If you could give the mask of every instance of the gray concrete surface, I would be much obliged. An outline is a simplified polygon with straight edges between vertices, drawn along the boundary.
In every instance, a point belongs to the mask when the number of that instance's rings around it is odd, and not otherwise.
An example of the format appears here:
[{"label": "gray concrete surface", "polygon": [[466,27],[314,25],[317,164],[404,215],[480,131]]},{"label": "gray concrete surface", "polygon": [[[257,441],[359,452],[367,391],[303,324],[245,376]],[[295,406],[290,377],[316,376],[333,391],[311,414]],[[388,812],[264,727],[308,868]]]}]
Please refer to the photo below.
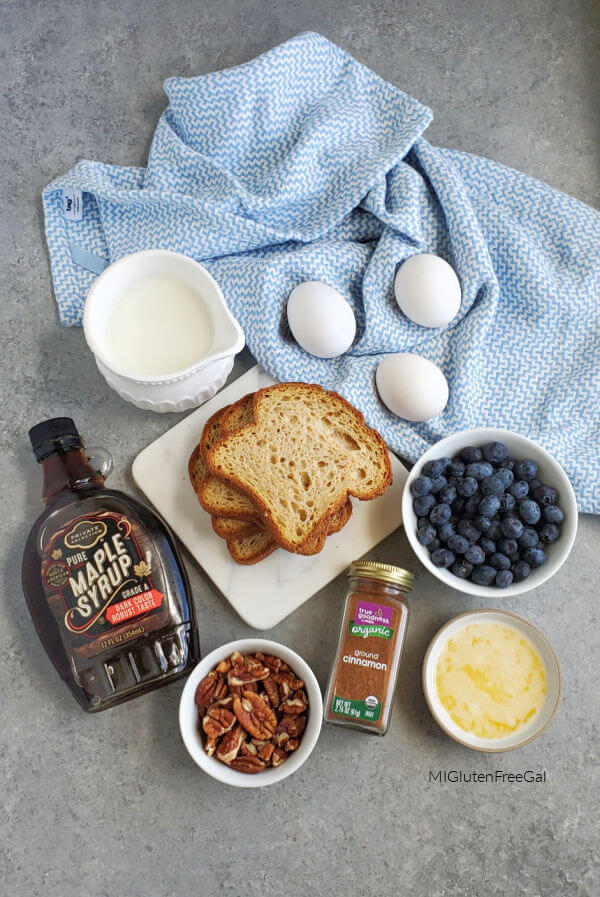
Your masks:
[{"label": "gray concrete surface", "polygon": [[[600,203],[598,160],[600,7],[592,0],[498,0],[303,2],[221,0],[217,3],[165,1],[1,2],[3,203],[1,227],[2,451],[0,455],[2,580],[0,628],[0,894],[12,897],[165,897],[218,894],[299,897],[403,894],[433,897],[592,897],[600,892],[598,861],[598,581],[599,520],[583,518],[572,557],[550,584],[520,600],[495,600],[495,605],[519,611],[547,631],[564,665],[565,691],[560,713],[546,735],[519,752],[495,757],[468,752],[445,737],[430,717],[420,689],[420,665],[428,640],[444,620],[481,603],[441,587],[419,568],[392,726],[384,740],[328,728],[305,768],[280,786],[248,793],[222,787],[195,769],[180,741],[177,724],[178,684],[93,718],[81,713],[52,670],[35,635],[20,592],[20,555],[30,524],[41,508],[39,474],[27,446],[27,427],[53,413],[73,414],[90,443],[106,444],[116,457],[112,486],[133,490],[129,469],[137,452],[179,419],[136,411],[107,389],[83,344],[82,333],[58,325],[42,231],[40,192],[45,184],[83,157],[121,164],[143,164],[156,120],[165,103],[161,83],[167,75],[193,75],[241,62],[301,30],[315,28],[434,109],[436,117],[428,135],[434,142],[488,156],[533,174],[597,207]],[[345,584],[339,579],[269,634],[300,651],[325,684]],[[188,557],[205,651],[249,632]],[[546,771],[546,784],[438,784],[429,782],[429,770],[495,771]],[[373,555],[379,559],[417,567],[402,533],[394,534]]]}]

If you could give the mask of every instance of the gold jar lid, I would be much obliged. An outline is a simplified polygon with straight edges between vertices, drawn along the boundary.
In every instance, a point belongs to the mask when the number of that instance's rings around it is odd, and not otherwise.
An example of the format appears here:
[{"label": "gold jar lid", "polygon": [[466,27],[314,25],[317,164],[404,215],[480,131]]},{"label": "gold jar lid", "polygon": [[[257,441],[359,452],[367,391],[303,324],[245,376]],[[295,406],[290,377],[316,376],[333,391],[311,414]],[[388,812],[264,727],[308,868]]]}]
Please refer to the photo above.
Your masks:
[{"label": "gold jar lid", "polygon": [[352,562],[349,571],[349,576],[359,576],[379,580],[387,583],[391,583],[399,586],[406,590],[411,590],[414,578],[414,574],[407,570],[385,563],[366,560]]}]

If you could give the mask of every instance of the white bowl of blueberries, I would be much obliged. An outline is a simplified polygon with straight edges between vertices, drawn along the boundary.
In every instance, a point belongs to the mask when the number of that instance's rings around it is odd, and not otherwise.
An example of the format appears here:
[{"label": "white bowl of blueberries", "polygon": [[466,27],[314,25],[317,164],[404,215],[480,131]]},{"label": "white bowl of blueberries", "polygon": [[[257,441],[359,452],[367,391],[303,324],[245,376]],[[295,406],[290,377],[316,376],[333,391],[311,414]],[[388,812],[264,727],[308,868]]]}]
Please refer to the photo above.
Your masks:
[{"label": "white bowl of blueberries", "polygon": [[429,449],[414,466],[407,480],[403,495],[403,522],[411,547],[426,568],[448,586],[468,594],[486,596],[501,593],[506,596],[513,596],[533,589],[545,582],[562,566],[572,548],[577,528],[577,508],[575,495],[568,477],[556,460],[536,442],[514,432],[493,428],[478,428],[457,433],[441,440]]}]

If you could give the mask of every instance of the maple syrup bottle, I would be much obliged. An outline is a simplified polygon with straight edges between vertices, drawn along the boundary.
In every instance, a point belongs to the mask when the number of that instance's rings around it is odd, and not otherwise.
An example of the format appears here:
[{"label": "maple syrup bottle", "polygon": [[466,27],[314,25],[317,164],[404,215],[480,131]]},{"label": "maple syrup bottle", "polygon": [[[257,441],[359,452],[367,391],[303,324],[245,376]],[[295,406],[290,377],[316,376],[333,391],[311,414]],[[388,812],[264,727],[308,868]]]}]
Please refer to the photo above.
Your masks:
[{"label": "maple syrup bottle", "polygon": [[188,674],[200,657],[195,614],[186,573],[174,538],[164,522],[144,504],[121,492],[104,488],[104,480],[112,468],[112,457],[103,449],[91,449],[92,461],[84,451],[82,440],[71,418],[55,418],[36,425],[29,433],[36,459],[43,466],[45,510],[33,526],[24,551],[22,574],[24,594],[37,632],[55,668],[86,711],[100,711]]}]

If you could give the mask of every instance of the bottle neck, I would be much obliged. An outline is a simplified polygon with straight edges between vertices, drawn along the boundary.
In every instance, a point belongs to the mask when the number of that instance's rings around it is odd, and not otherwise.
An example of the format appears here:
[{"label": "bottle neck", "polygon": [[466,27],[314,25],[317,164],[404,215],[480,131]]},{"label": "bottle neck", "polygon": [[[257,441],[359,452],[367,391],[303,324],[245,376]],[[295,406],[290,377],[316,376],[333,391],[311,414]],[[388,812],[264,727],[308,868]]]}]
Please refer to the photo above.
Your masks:
[{"label": "bottle neck", "polygon": [[104,481],[102,476],[92,468],[83,450],[79,448],[50,455],[42,461],[43,475],[43,499],[48,501],[61,492],[67,490],[85,490],[102,488]]}]

